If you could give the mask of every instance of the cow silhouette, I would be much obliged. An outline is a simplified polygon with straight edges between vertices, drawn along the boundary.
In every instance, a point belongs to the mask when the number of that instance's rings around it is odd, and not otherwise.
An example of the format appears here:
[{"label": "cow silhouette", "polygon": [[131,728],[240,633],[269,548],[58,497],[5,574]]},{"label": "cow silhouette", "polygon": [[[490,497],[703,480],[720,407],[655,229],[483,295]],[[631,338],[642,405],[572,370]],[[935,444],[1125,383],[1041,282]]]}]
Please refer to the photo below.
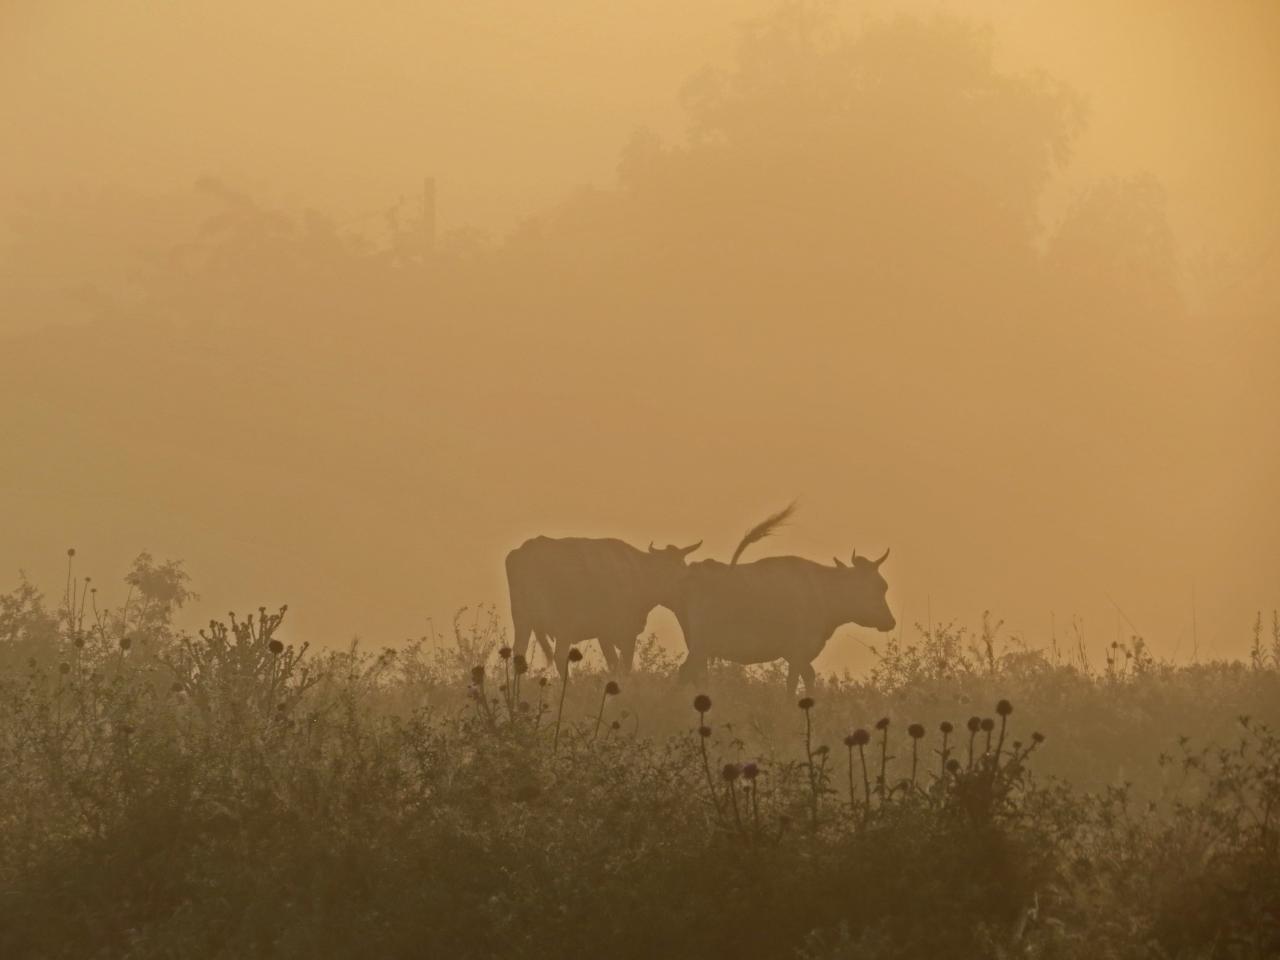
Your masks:
[{"label": "cow silhouette", "polygon": [[673,610],[684,632],[689,655],[679,671],[683,682],[703,681],[709,660],[714,657],[746,665],[784,659],[788,662],[788,690],[793,695],[802,676],[807,692],[812,692],[815,676],[812,664],[838,627],[852,623],[886,632],[897,626],[886,600],[888,585],[879,571],[889,552],[874,560],[858,556],[855,549],[848,565],[836,559],[832,567],[795,556],[770,557],[744,564],[736,562],[747,547],[769,535],[791,515],[794,505],[754,527],[742,540],[729,563],[707,560],[690,564],[681,582]]},{"label": "cow silhouette", "polygon": [[539,535],[507,554],[506,567],[514,631],[512,652],[524,656],[532,634],[548,660],[554,660],[562,677],[566,671],[570,646],[592,639],[598,640],[610,672],[629,672],[633,664],[637,639],[654,607],[672,605],[681,578],[687,573],[686,557],[701,546],[701,541],[691,546],[639,549],[618,539],[552,538]]}]

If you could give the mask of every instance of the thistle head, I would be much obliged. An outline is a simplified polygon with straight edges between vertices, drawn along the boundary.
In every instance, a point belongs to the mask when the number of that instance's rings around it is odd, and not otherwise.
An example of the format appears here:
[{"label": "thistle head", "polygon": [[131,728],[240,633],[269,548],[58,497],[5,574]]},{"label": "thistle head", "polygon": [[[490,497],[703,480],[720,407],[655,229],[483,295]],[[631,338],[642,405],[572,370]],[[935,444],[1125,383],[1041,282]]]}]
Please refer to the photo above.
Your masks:
[{"label": "thistle head", "polygon": [[952,733],[954,729],[952,723],[948,721],[943,721],[940,725],[939,729],[944,735],[948,735]]},{"label": "thistle head", "polygon": [[699,735],[704,739],[709,738],[712,734],[712,730],[709,726],[703,725],[698,728]]},{"label": "thistle head", "polygon": [[499,648],[498,653],[501,659],[505,661],[510,659],[512,655],[512,648],[505,645]]},{"label": "thistle head", "polygon": [[620,694],[620,685],[616,682],[611,680],[605,685],[604,692],[606,696],[612,696]]},{"label": "thistle head", "polygon": [[980,727],[982,731],[987,732],[994,731],[995,721],[988,717],[981,720]]},{"label": "thistle head", "polygon": [[132,638],[127,635],[120,637],[119,644],[120,650],[126,652],[132,647]]},{"label": "thistle head", "polygon": [[1043,734],[1039,732],[1032,732],[1031,738],[1034,744],[1039,744],[1044,742],[1045,738]]},{"label": "thistle head", "polygon": [[706,694],[700,694],[695,697],[693,704],[694,710],[700,713],[706,713],[711,709],[712,703],[711,699]]},{"label": "thistle head", "polygon": [[853,746],[864,746],[870,742],[870,735],[868,731],[862,728],[858,728],[845,740]]},{"label": "thistle head", "polygon": [[742,766],[741,771],[742,777],[749,782],[753,782],[757,777],[759,773],[759,766],[754,762],[747,762]]},{"label": "thistle head", "polygon": [[283,652],[284,646],[280,640],[276,639],[269,640],[268,648],[271,653],[277,656]]},{"label": "thistle head", "polygon": [[808,696],[801,698],[798,702],[798,707],[802,710],[807,711],[813,708],[815,702],[813,698]]},{"label": "thistle head", "polygon": [[978,732],[981,727],[982,720],[976,716],[971,716],[967,722],[967,729],[972,733]]},{"label": "thistle head", "polygon": [[918,740],[924,737],[925,733],[925,729],[922,724],[916,723],[911,723],[908,728],[908,735],[914,740]]},{"label": "thistle head", "polygon": [[946,763],[946,769],[951,773],[956,775],[959,771],[961,766],[958,760],[953,758]]},{"label": "thistle head", "polygon": [[737,780],[741,774],[741,767],[733,763],[726,763],[722,770],[722,778],[727,782],[731,783]]},{"label": "thistle head", "polygon": [[890,724],[890,719],[887,717],[883,717],[877,721],[875,725],[876,729],[882,731],[887,730]]},{"label": "thistle head", "polygon": [[576,646],[570,649],[568,656],[568,661],[575,663],[581,661],[583,658],[583,654]]},{"label": "thistle head", "polygon": [[997,704],[995,709],[997,714],[1002,717],[1008,717],[1013,711],[1013,705],[1006,699],[1001,699]]}]

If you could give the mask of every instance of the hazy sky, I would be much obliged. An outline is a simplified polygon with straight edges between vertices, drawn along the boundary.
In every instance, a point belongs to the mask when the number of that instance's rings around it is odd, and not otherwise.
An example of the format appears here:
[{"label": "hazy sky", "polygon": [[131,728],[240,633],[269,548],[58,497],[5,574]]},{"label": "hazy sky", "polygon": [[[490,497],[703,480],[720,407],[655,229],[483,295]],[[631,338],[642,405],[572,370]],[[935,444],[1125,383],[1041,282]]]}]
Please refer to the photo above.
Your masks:
[{"label": "hazy sky", "polygon": [[[726,557],[741,529],[798,495],[806,497],[798,522],[775,547],[816,556],[896,549],[888,573],[901,621],[977,616],[988,605],[1037,638],[1081,613],[1097,641],[1121,628],[1113,599],[1163,653],[1189,652],[1192,592],[1217,649],[1241,654],[1254,610],[1279,603],[1280,515],[1268,483],[1277,478],[1276,295],[1280,245],[1280,3],[1256,2],[882,2],[833,4],[848,25],[893,15],[959,14],[989,22],[1001,69],[1046,71],[1083,95],[1087,118],[1072,159],[1043,194],[1044,227],[1051,228],[1084,187],[1104,177],[1151,173],[1164,188],[1199,351],[1160,381],[1189,388],[1145,394],[1114,416],[1103,399],[1086,398],[1061,443],[999,390],[1000,370],[973,344],[974,397],[954,399],[913,360],[867,355],[854,335],[836,334],[843,366],[832,348],[725,325],[728,354],[752,384],[752,400],[735,398],[733,371],[701,372],[697,350],[664,365],[640,347],[635,368],[551,384],[532,370],[481,389],[483,361],[446,353],[462,334],[432,327],[417,345],[436,357],[430,378],[361,364],[358,348],[280,377],[264,358],[257,380],[269,424],[221,409],[219,395],[186,397],[222,348],[129,346],[130,364],[155,355],[157,368],[123,386],[98,368],[57,385],[10,367],[9,430],[44,429],[0,453],[0,508],[16,519],[0,574],[24,565],[44,584],[57,584],[62,547],[75,541],[107,577],[139,549],[186,558],[207,601],[292,600],[306,623],[391,641],[476,599],[504,603],[500,553],[534,531],[615,534],[639,541],[707,539],[709,555]],[[303,0],[187,2],[0,0],[0,220],[35,203],[110,186],[140,197],[180,196],[209,173],[274,203],[316,207],[356,226],[437,178],[441,230],[476,227],[501,235],[584,184],[612,185],[623,146],[640,127],[679,143],[688,117],[680,91],[703,66],[732,64],[740,22],[775,8],[762,0],[555,3]],[[249,485],[233,471],[201,485],[203,449],[237,440],[233,427],[279,437],[293,451]],[[71,271],[26,272],[0,263],[0,308],[85,279]],[[501,371],[539,347],[532,335],[495,332],[465,342],[498,350]],[[117,270],[104,238],[77,236],[77,271]],[[163,234],[174,207],[138,202],[129,229]],[[76,349],[71,336],[25,347],[23,364]],[[0,331],[38,326],[44,314],[25,305],[23,317],[0,317]],[[583,356],[621,356],[622,347],[568,340]],[[298,386],[312,376],[346,381],[340,392]],[[104,393],[142,416],[112,420]],[[534,439],[544,428],[559,439],[559,461]],[[1218,334],[1221,315],[1248,310],[1248,318]],[[758,430],[779,439],[767,450],[749,446]],[[178,420],[167,397],[196,405]],[[323,519],[293,503],[328,504]],[[348,336],[320,328],[316,340]],[[884,424],[867,428],[869,406]]]}]

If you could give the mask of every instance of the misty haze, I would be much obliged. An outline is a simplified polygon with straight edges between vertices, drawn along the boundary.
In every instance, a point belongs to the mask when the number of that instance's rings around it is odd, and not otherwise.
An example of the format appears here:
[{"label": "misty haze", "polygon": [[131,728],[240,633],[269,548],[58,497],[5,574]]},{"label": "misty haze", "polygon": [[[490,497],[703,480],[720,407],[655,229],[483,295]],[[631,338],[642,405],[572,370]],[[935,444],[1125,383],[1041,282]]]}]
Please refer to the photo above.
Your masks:
[{"label": "misty haze", "polygon": [[116,4],[7,0],[0,7],[0,957],[1271,957],[1280,949],[1280,210],[1280,6],[1270,3],[731,0],[537,4],[294,0]]}]

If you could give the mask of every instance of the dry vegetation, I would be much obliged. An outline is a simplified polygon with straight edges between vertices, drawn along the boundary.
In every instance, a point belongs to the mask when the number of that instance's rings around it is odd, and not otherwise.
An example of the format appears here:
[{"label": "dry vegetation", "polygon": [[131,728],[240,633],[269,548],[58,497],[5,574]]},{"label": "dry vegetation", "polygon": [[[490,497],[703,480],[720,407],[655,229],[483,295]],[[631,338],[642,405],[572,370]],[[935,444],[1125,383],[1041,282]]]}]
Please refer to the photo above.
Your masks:
[{"label": "dry vegetation", "polygon": [[1265,957],[1280,947],[1280,862],[1275,823],[1280,791],[1280,741],[1268,728],[1280,703],[1280,631],[1259,631],[1252,664],[1160,665],[1137,649],[1114,648],[1101,671],[947,627],[889,647],[868,680],[828,678],[797,704],[785,697],[779,675],[721,668],[702,694],[675,686],[673,661],[649,644],[636,673],[616,683],[574,661],[567,686],[509,655],[496,618],[459,616],[451,643],[426,638],[381,652],[314,652],[288,641],[286,610],[227,616],[191,637],[171,626],[175,610],[193,598],[181,567],[139,557],[122,608],[99,609],[95,587],[71,576],[56,610],[28,583],[0,599],[0,954],[13,957],[626,956],[714,957],[1044,956]]}]

